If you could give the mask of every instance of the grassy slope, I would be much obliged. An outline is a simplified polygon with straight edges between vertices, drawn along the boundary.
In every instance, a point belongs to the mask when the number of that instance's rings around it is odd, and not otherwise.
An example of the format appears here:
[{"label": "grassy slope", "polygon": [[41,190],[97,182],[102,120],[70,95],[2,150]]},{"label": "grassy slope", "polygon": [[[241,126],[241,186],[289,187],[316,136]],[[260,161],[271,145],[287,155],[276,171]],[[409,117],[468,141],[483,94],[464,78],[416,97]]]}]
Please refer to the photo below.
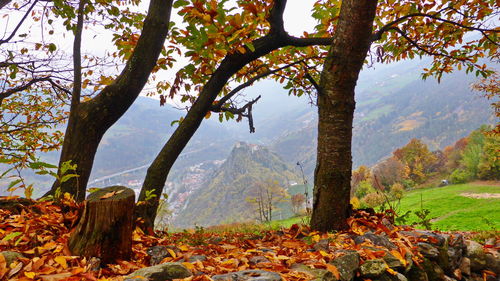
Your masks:
[{"label": "grassy slope", "polygon": [[[408,192],[401,201],[401,209],[402,213],[410,210],[413,212],[419,210],[422,202],[423,208],[431,210],[430,217],[435,218],[433,221],[433,228],[441,230],[483,230],[500,229],[500,199],[477,199],[465,197],[460,195],[462,193],[500,193],[500,186],[487,185],[469,184],[452,185],[440,188],[435,188],[419,189]],[[413,213],[410,217],[411,222],[416,221],[416,217]]]},{"label": "grassy slope", "polygon": [[[500,193],[500,185],[485,185],[469,183],[467,184],[445,186],[447,187],[419,189],[407,192],[401,201],[400,210],[398,213],[404,213],[408,210],[417,211],[421,209],[421,197],[423,204],[423,208],[431,210],[430,217],[435,218],[432,225],[433,229],[446,230],[459,230],[466,231],[489,230],[500,230],[500,199],[475,199],[466,197],[459,195],[462,193]],[[294,223],[301,223],[304,219],[299,217],[295,217],[286,220],[274,221],[270,225],[274,226],[278,225],[289,226]],[[416,221],[416,216],[412,212],[409,223]]]}]

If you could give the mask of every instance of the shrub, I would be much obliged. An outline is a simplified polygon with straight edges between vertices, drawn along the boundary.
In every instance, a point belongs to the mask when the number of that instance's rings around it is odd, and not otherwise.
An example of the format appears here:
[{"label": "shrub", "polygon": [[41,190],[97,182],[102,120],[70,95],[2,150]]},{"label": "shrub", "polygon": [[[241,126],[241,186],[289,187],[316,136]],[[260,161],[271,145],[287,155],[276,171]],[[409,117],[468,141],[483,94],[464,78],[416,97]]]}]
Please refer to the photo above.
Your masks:
[{"label": "shrub", "polygon": [[382,204],[385,202],[385,197],[381,194],[376,192],[372,192],[372,193],[367,194],[361,201],[364,206],[368,207],[373,208]]},{"label": "shrub", "polygon": [[404,191],[404,187],[403,185],[399,183],[396,183],[392,185],[390,189],[390,196],[394,199],[400,199],[403,197]]},{"label": "shrub", "polygon": [[450,176],[450,181],[455,184],[463,183],[467,182],[473,178],[473,176],[469,171],[458,169],[456,169]]},{"label": "shrub", "polygon": [[364,180],[360,182],[355,191],[355,193],[356,197],[361,198],[362,198],[368,194],[371,193],[375,192],[375,190],[373,186],[371,184],[369,180]]}]

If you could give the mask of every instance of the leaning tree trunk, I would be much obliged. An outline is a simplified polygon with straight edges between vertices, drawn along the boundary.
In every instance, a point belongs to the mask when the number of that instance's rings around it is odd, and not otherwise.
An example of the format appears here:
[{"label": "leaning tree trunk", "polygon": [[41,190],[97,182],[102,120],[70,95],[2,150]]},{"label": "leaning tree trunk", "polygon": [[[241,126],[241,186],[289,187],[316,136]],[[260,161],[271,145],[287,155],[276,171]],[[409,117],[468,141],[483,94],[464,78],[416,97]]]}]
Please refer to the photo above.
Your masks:
[{"label": "leaning tree trunk", "polygon": [[72,254],[88,257],[99,257],[104,264],[111,263],[117,260],[126,260],[130,258],[132,251],[132,232],[134,228],[134,219],[133,219],[135,200],[135,194],[133,190],[122,186],[114,186],[101,189],[89,195],[86,201],[83,213],[76,228],[70,237],[68,245]]},{"label": "leaning tree trunk", "polygon": [[347,227],[346,221],[348,216],[350,195],[350,186],[352,166],[351,146],[353,117],[355,106],[354,92],[357,80],[370,46],[373,22],[377,5],[377,0],[343,0],[340,15],[333,41],[321,75],[320,88],[318,95],[318,109],[319,113],[318,132],[317,162],[315,171],[313,211],[311,221],[311,226],[314,230],[323,231],[339,230]]}]

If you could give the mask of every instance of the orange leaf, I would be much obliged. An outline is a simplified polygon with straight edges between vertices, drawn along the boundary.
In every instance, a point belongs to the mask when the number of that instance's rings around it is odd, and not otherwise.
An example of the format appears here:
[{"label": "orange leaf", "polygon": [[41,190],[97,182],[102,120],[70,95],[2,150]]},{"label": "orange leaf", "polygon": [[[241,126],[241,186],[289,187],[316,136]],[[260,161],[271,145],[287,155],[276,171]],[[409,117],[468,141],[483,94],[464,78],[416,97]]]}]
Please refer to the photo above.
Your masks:
[{"label": "orange leaf", "polygon": [[331,264],[327,263],[326,265],[326,269],[332,273],[336,278],[338,280],[340,280],[340,275],[338,270],[337,267]]},{"label": "orange leaf", "polygon": [[113,192],[109,192],[99,198],[102,199],[100,200],[109,198],[115,195],[116,193],[116,191],[111,191]]},{"label": "orange leaf", "polygon": [[1,280],[3,276],[7,273],[8,270],[5,257],[0,252],[0,280]]}]

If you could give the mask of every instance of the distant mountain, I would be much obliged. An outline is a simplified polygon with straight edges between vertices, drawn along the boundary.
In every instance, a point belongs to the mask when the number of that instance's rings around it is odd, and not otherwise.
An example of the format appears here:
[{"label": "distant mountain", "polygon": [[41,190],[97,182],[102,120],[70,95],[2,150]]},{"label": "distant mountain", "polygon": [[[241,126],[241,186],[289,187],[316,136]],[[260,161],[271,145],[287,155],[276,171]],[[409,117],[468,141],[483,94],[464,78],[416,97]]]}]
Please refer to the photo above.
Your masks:
[{"label": "distant mountain", "polygon": [[244,142],[237,142],[225,162],[216,170],[211,178],[206,184],[195,191],[189,196],[185,205],[175,218],[174,225],[178,227],[187,227],[195,224],[204,226],[236,221],[244,221],[250,219],[255,219],[255,207],[247,201],[258,183],[266,184],[277,181],[283,188],[288,188],[290,184],[296,185],[299,178],[295,170],[277,155],[265,147],[253,144],[248,144]]},{"label": "distant mountain", "polygon": [[[390,155],[393,150],[404,145],[412,138],[420,138],[433,150],[442,148],[469,134],[473,130],[484,124],[494,124],[495,118],[489,102],[470,90],[470,85],[476,77],[467,76],[463,73],[456,73],[444,76],[440,84],[431,79],[424,81],[420,80],[410,64],[406,70],[403,65],[394,68],[392,73],[386,69],[381,73],[386,73],[387,78],[371,75],[361,76],[353,131],[353,163],[354,167],[361,165],[372,165],[381,159]],[[296,118],[282,123],[284,127],[291,123],[297,130],[287,130],[276,138],[270,147],[287,161],[292,162],[300,161],[303,165],[307,175],[312,178],[315,164],[317,139],[317,113],[309,111]],[[282,118],[290,115],[285,113]],[[366,85],[371,84],[371,88]]]}]

